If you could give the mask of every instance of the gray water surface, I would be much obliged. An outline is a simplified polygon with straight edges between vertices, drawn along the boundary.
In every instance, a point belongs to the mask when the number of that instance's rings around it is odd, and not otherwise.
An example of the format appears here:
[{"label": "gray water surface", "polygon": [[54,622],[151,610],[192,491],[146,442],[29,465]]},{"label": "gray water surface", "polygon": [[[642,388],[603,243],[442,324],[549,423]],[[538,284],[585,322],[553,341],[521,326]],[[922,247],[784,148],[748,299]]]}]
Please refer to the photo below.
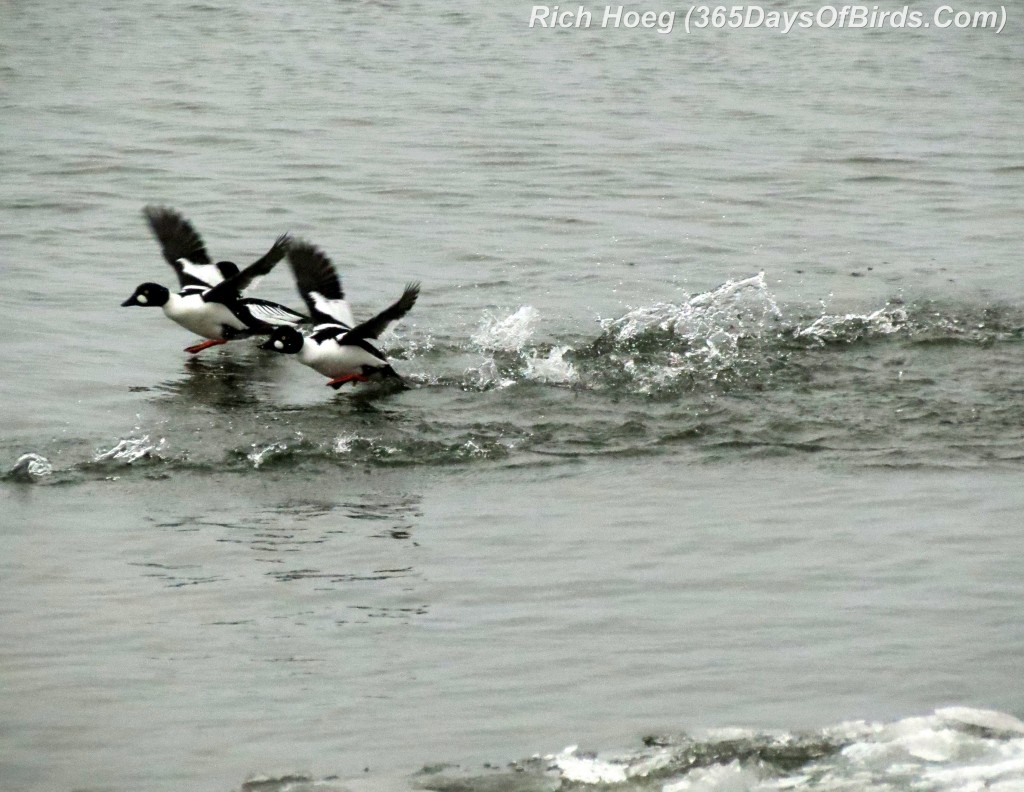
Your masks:
[{"label": "gray water surface", "polygon": [[[0,24],[0,315],[0,469],[33,452],[47,462],[4,478],[0,519],[0,788],[7,790],[234,790],[260,772],[276,792],[323,780],[324,787],[545,790],[561,783],[623,783],[569,745],[650,760],[640,740],[702,755],[696,766],[674,752],[643,790],[825,788],[1014,789],[1024,748],[1009,715],[1024,716],[1020,467],[1024,454],[1024,293],[1019,276],[1024,98],[1019,79],[1024,42],[1014,6],[1003,31],[955,30],[673,31],[529,30],[529,6],[345,3],[5,5]],[[117,307],[141,281],[173,281],[139,212],[151,202],[177,207],[196,224],[214,258],[249,263],[285,230],[321,245],[337,264],[357,318],[380,310],[412,279],[424,283],[417,307],[383,339],[411,390],[386,397],[360,386],[335,394],[314,371],[240,341],[190,358],[181,350],[197,339],[153,311]],[[285,264],[259,284],[257,295],[300,305]],[[728,727],[781,731],[783,737],[695,737],[696,749],[677,735]],[[536,755],[555,757],[484,780],[471,773]],[[799,761],[775,755],[801,732]],[[435,775],[454,764],[471,777]]]}]

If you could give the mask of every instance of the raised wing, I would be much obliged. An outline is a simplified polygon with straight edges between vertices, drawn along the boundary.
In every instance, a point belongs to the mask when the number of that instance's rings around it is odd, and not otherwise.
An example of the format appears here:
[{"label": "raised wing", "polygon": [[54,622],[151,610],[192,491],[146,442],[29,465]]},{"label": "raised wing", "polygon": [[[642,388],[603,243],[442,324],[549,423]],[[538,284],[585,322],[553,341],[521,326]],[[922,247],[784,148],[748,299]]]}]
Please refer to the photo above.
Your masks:
[{"label": "raised wing", "polygon": [[164,258],[176,272],[182,289],[199,287],[204,289],[216,285],[238,270],[228,263],[213,264],[207,252],[201,236],[184,216],[169,207],[147,206],[142,210],[151,230],[161,246]]},{"label": "raised wing", "polygon": [[274,326],[292,326],[303,323],[308,322],[309,318],[280,304],[257,298],[244,298],[241,302],[247,307],[251,315],[258,320]]},{"label": "raised wing", "polygon": [[337,323],[322,323],[315,326],[309,337],[319,344],[331,339],[339,340],[348,333],[350,327]]},{"label": "raised wing", "polygon": [[242,292],[251,285],[255,279],[269,273],[277,263],[283,259],[288,249],[291,239],[287,233],[277,238],[270,250],[261,258],[241,271],[237,272],[216,285],[203,296],[205,301],[220,302]]},{"label": "raised wing", "polygon": [[419,295],[420,283],[412,283],[407,285],[401,297],[394,303],[370,319],[358,325],[346,334],[345,339],[348,343],[360,339],[376,339],[387,327],[391,323],[403,317],[414,305]]},{"label": "raised wing", "polygon": [[337,273],[330,259],[318,247],[303,241],[297,241],[288,249],[288,259],[300,294],[309,308],[313,322],[319,327],[323,325],[337,325],[346,330],[355,324]]}]

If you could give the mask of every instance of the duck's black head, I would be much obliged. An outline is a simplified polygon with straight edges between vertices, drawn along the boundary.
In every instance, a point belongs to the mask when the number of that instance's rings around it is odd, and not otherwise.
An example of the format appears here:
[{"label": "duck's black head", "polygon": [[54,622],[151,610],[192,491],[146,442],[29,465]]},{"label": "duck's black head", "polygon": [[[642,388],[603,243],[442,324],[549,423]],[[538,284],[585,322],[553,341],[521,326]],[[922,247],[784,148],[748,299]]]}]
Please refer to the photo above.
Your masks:
[{"label": "duck's black head", "polygon": [[126,300],[122,303],[122,307],[136,306],[149,307],[162,307],[168,302],[170,295],[169,290],[164,286],[154,283],[144,283],[137,287],[133,294]]},{"label": "duck's black head", "polygon": [[273,351],[288,354],[294,354],[300,351],[304,343],[304,339],[301,333],[293,327],[283,326],[279,326],[274,329],[266,342],[260,345],[261,349]]}]

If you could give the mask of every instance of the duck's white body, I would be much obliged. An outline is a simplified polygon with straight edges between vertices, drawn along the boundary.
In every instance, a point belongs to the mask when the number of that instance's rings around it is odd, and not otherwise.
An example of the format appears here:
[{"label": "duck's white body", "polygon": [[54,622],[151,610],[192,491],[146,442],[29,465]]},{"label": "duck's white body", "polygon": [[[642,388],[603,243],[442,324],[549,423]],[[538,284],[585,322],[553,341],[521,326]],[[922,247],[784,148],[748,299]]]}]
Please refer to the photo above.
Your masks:
[{"label": "duck's white body", "polygon": [[360,345],[344,344],[342,335],[342,343],[336,338],[327,339],[319,343],[311,337],[306,337],[297,355],[298,360],[305,365],[332,379],[354,374],[363,374],[363,367],[382,368],[388,365],[386,359],[379,353],[375,355],[363,348],[362,343],[373,349],[376,346],[363,339]]},{"label": "duck's white body", "polygon": [[204,301],[201,294],[178,294],[172,292],[163,307],[163,311],[168,318],[194,333],[208,339],[223,339],[225,326],[241,331],[248,329],[246,324],[240,319],[225,305],[221,303]]},{"label": "duck's white body", "polygon": [[271,301],[242,296],[244,290],[268,273],[284,256],[291,240],[288,234],[281,235],[266,254],[243,270],[229,261],[213,263],[206,250],[201,236],[181,214],[167,207],[147,206],[143,213],[161,246],[164,257],[177,274],[181,291],[177,294],[161,284],[149,282],[140,284],[122,306],[160,307],[170,320],[208,340],[185,349],[192,354],[235,339],[270,333],[274,327],[282,325],[295,326],[309,319],[294,311]]},{"label": "duck's white body", "polygon": [[300,362],[329,378],[328,386],[337,388],[349,382],[366,382],[374,375],[390,377],[401,384],[401,379],[391,366],[375,341],[389,324],[402,318],[414,305],[419,293],[419,283],[408,284],[400,299],[368,320],[355,325],[335,268],[328,257],[318,248],[306,242],[298,241],[290,246],[287,254],[300,293],[308,307],[315,326],[311,335],[304,336],[293,327],[276,328],[267,342],[260,348],[296,355]]}]

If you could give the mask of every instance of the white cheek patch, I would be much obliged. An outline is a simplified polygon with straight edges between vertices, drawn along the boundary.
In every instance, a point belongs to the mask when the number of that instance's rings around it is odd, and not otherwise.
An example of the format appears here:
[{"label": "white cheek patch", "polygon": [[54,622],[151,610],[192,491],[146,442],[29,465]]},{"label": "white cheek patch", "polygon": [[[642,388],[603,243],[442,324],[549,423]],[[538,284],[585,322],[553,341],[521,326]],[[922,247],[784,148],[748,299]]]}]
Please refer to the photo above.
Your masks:
[{"label": "white cheek patch", "polygon": [[279,350],[283,349],[284,343],[280,340],[278,340],[274,342],[274,347]]},{"label": "white cheek patch", "polygon": [[148,298],[144,295],[138,295],[136,299],[138,303],[143,304],[147,304],[148,302]]}]

